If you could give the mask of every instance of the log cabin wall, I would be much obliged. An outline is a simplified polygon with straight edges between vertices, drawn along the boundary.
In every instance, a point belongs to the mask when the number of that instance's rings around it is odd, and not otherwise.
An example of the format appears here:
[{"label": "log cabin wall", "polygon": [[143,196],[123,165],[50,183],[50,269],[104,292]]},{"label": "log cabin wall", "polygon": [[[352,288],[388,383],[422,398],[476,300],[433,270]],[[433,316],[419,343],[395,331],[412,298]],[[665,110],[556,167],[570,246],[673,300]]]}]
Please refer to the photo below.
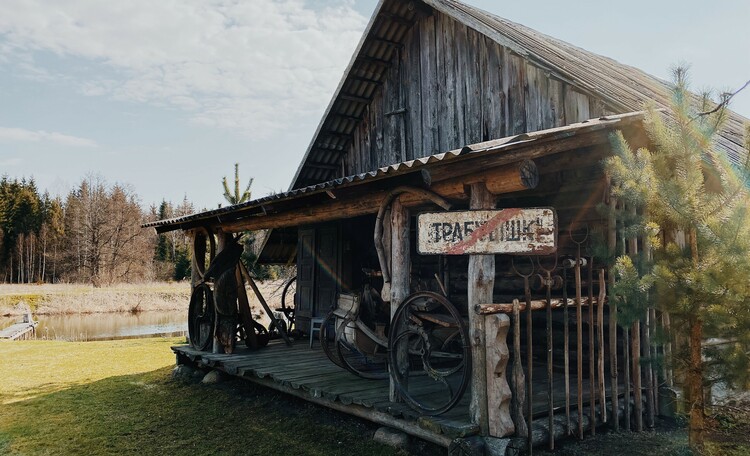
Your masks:
[{"label": "log cabin wall", "polygon": [[342,176],[362,173],[384,166],[459,148],[468,144],[575,123],[610,112],[602,101],[579,92],[490,38],[435,10],[431,16],[418,18],[389,62],[385,78],[362,113],[362,119],[354,130],[347,154],[343,157]]}]

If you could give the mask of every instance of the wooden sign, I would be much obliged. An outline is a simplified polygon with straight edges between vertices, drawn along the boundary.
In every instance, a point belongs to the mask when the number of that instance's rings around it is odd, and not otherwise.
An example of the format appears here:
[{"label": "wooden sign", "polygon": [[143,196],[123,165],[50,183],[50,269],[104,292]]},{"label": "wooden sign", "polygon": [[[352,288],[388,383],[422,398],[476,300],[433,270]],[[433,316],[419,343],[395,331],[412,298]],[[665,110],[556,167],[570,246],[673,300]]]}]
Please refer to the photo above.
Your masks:
[{"label": "wooden sign", "polygon": [[418,252],[423,254],[463,255],[468,254],[512,254],[543,255],[555,253],[557,246],[556,212],[551,208],[512,208],[512,209],[427,213],[423,213],[418,216],[418,234],[417,238]]}]

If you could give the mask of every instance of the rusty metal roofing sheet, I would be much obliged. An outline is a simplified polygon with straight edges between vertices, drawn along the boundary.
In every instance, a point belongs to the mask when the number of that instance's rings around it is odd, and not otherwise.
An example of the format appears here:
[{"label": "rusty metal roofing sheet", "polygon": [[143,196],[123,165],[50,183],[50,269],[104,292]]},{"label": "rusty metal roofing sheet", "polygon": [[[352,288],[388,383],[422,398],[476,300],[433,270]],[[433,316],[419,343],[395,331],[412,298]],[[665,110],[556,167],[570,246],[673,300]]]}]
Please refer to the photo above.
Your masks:
[{"label": "rusty metal roofing sheet", "polygon": [[230,220],[231,216],[253,208],[262,208],[264,204],[285,200],[290,200],[305,195],[317,193],[402,174],[443,162],[474,154],[499,153],[514,149],[519,149],[541,141],[552,141],[599,130],[619,128],[642,119],[644,114],[642,111],[604,117],[570,125],[464,146],[463,148],[399,163],[394,164],[365,173],[343,177],[285,192],[267,196],[240,204],[175,218],[144,223],[142,227],[170,227],[177,230],[181,224],[215,218]]}]

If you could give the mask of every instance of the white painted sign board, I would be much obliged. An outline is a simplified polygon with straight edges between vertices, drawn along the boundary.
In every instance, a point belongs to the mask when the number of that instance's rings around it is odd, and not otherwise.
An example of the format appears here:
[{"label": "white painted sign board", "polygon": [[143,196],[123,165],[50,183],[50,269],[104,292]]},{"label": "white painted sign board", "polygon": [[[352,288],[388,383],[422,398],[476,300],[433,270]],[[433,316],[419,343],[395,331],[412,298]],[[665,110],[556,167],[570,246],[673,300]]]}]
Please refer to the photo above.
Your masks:
[{"label": "white painted sign board", "polygon": [[509,208],[510,209],[441,212],[431,213],[423,213],[418,216],[418,226],[417,247],[420,254],[463,255],[468,254],[511,254],[544,255],[554,253],[557,247],[557,226],[556,213],[553,208]]}]

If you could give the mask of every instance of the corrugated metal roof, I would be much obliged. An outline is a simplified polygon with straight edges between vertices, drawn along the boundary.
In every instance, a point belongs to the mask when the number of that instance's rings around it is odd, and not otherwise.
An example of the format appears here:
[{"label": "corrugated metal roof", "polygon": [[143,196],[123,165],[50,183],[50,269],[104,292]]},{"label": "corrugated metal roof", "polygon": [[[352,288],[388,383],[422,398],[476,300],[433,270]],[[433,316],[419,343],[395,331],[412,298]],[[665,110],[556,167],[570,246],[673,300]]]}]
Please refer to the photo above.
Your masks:
[{"label": "corrugated metal roof", "polygon": [[550,142],[576,135],[594,132],[599,130],[620,128],[643,119],[643,112],[633,112],[620,115],[604,117],[570,125],[464,146],[463,148],[404,162],[394,164],[365,173],[334,179],[321,183],[268,196],[240,204],[180,217],[146,223],[142,227],[155,227],[162,231],[170,229],[179,229],[182,224],[212,219],[216,222],[229,221],[252,210],[264,212],[264,205],[274,202],[284,201],[341,188],[413,172],[433,165],[455,160],[472,155],[482,155],[490,153],[502,153],[535,145],[541,142]]},{"label": "corrugated metal roof", "polygon": [[[605,101],[610,109],[620,113],[641,110],[646,102],[652,101],[661,109],[669,106],[668,92],[669,84],[638,69],[580,48],[481,10],[453,0],[430,0],[406,2],[390,0],[381,0],[372,17],[297,171],[290,188],[304,187],[313,182],[329,181],[333,176],[341,175],[341,156],[346,153],[353,133],[378,88],[383,82],[395,49],[401,46],[409,29],[419,17],[423,10],[432,8],[474,29],[522,56],[560,80],[568,82],[579,89]],[[748,120],[732,111],[727,125],[718,138],[719,145],[733,162],[739,163],[743,153],[743,126]]]}]

